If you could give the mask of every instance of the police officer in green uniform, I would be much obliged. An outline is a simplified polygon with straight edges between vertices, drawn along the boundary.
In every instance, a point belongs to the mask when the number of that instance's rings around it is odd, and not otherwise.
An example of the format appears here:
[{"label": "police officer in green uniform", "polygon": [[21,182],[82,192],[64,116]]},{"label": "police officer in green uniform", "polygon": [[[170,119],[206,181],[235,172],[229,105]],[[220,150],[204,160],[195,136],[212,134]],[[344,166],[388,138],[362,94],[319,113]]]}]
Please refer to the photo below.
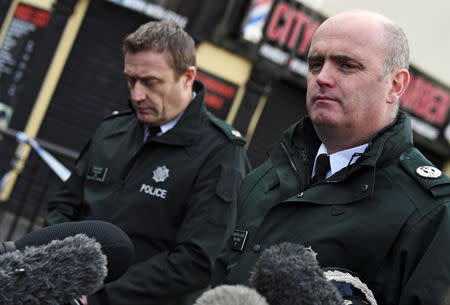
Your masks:
[{"label": "police officer in green uniform", "polygon": [[96,294],[83,298],[83,303],[91,305],[100,304],[119,305],[184,304],[187,296],[209,284],[214,260],[230,233],[235,220],[237,190],[248,166],[244,140],[239,133],[207,111],[204,104],[205,89],[201,83],[195,81],[195,47],[193,39],[177,25],[165,22],[149,22],[123,40],[123,51],[125,59],[124,73],[127,78],[131,97],[132,110],[115,113],[104,120],[93,136],[88,146],[81,155],[69,180],[50,203],[46,223],[50,225],[67,221],[98,219],[113,223],[123,229],[130,237],[135,247],[136,256],[133,264],[119,280],[107,284]]},{"label": "police officer in green uniform", "polygon": [[409,82],[407,40],[401,29],[386,17],[368,11],[347,11],[330,18],[315,31],[308,56],[307,99],[308,116],[293,125],[283,133],[281,140],[270,148],[268,160],[249,174],[242,183],[238,197],[238,217],[236,226],[229,243],[219,256],[213,278],[213,284],[247,284],[250,273],[262,251],[272,245],[288,241],[304,245],[315,251],[320,266],[343,268],[356,273],[374,293],[379,304],[412,304],[443,305],[445,292],[450,286],[450,179],[431,164],[413,145],[410,121],[404,112],[398,111],[399,99]]}]

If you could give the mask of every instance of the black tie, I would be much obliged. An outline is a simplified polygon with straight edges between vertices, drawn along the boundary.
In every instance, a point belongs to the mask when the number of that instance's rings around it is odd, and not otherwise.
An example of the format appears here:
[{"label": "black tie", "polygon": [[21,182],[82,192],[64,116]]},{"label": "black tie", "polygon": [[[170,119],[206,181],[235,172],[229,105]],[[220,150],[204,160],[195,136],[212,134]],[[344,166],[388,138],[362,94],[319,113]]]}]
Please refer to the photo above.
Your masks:
[{"label": "black tie", "polygon": [[152,137],[157,136],[160,131],[161,133],[161,129],[160,126],[156,126],[154,127],[150,127],[148,128],[149,134]]},{"label": "black tie", "polygon": [[161,132],[161,128],[159,126],[153,127],[146,126],[144,136],[144,143],[147,142],[149,138],[157,136],[158,133]]},{"label": "black tie", "polygon": [[330,167],[329,156],[326,154],[321,154],[317,157],[315,174],[311,180],[312,184],[318,183],[317,182],[325,180],[327,172],[331,169]]}]

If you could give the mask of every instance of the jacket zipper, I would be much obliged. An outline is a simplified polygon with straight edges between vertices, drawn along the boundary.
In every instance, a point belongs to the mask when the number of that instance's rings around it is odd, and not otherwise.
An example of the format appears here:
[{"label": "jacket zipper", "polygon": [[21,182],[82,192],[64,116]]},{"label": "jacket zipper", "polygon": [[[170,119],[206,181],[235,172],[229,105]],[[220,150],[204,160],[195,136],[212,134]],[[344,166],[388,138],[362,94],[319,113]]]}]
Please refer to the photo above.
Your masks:
[{"label": "jacket zipper", "polygon": [[301,180],[300,174],[299,173],[294,163],[290,154],[287,149],[286,145],[283,140],[281,143],[281,146],[287,157],[289,161],[291,168],[292,168],[297,179],[297,194],[299,194],[302,192],[300,184]]},{"label": "jacket zipper", "polygon": [[143,146],[141,146],[132,156],[130,160],[127,164],[121,176],[121,178],[119,186],[121,188],[125,185],[125,181],[128,175],[136,161],[138,156],[142,150]]},{"label": "jacket zipper", "polygon": [[305,180],[305,185],[309,186],[311,178],[309,172],[309,161],[307,157],[307,154],[305,149],[302,149],[299,153],[297,150],[297,152],[303,161],[304,165],[306,169]]}]

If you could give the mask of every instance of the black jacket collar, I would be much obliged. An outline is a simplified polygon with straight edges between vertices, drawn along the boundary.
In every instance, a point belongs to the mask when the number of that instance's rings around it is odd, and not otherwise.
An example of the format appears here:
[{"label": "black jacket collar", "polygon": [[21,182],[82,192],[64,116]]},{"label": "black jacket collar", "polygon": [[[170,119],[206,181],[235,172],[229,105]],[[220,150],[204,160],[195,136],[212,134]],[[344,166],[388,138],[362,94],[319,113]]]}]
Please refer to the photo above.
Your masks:
[{"label": "black jacket collar", "polygon": [[[396,157],[402,152],[412,147],[413,143],[412,133],[410,120],[404,112],[400,111],[395,120],[390,124],[381,130],[371,138],[370,143],[364,154],[360,159],[361,164],[373,166],[383,163]],[[313,125],[309,117],[305,116],[304,118],[289,127],[282,135],[282,140],[294,148],[307,151],[309,161],[314,157],[321,142],[314,130]]]}]

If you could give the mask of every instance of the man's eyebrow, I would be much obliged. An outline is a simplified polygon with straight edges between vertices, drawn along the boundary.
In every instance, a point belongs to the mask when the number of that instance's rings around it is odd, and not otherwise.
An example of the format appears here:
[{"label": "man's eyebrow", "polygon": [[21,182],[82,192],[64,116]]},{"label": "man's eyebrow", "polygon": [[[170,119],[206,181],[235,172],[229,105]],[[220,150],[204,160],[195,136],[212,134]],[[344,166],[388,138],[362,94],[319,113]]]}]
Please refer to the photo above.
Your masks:
[{"label": "man's eyebrow", "polygon": [[365,69],[366,67],[366,65],[360,60],[358,58],[352,57],[345,55],[332,55],[330,56],[333,61],[335,61],[339,63],[349,63],[355,65],[361,69]]},{"label": "man's eyebrow", "polygon": [[139,79],[146,81],[156,79],[154,80],[158,80],[159,79],[155,76],[151,75],[137,76],[130,74],[125,71],[123,71],[123,75],[127,77],[129,77]]},{"label": "man's eyebrow", "polygon": [[[337,54],[339,55],[330,55],[330,58],[335,61],[343,62],[347,62],[351,61],[356,63],[360,63],[360,61],[356,58],[345,55],[341,55]],[[322,55],[313,55],[307,57],[307,61],[313,61],[320,60],[324,60],[325,57]]]},{"label": "man's eyebrow", "polygon": [[307,62],[312,61],[323,60],[324,58],[324,56],[318,55],[311,55],[313,56],[308,56],[307,58]]},{"label": "man's eyebrow", "polygon": [[358,63],[360,62],[356,59],[346,55],[332,55],[329,57],[333,60],[341,62],[348,62],[350,61]]}]

